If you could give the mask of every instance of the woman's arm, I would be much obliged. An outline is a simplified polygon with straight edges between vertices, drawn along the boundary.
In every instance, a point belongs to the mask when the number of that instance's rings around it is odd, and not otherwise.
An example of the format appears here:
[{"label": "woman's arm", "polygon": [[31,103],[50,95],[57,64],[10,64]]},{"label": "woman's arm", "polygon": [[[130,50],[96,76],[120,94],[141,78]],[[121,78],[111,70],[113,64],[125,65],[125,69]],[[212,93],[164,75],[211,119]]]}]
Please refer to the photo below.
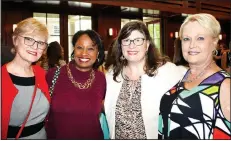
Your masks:
[{"label": "woman's arm", "polygon": [[230,79],[228,79],[230,78],[226,79],[222,82],[220,92],[220,99],[221,109],[225,117],[229,122],[230,120]]},{"label": "woman's arm", "polygon": [[222,56],[218,56],[214,55],[213,57],[217,60],[221,59]]}]

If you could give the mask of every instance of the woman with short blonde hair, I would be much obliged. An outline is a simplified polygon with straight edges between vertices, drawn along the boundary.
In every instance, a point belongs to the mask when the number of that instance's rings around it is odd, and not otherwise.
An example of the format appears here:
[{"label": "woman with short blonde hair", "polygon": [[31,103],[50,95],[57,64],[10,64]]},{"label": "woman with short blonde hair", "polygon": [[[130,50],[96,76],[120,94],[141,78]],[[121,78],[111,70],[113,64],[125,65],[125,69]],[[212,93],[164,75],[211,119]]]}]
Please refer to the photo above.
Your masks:
[{"label": "woman with short blonde hair", "polygon": [[45,71],[41,67],[36,65],[32,65],[32,63],[37,62],[47,48],[48,32],[46,26],[41,23],[37,20],[33,18],[28,18],[18,23],[16,28],[12,36],[14,46],[15,50],[15,56],[13,60],[2,67],[2,87],[2,115],[2,119],[1,130],[2,128],[1,137],[3,139],[46,139],[46,132],[44,126],[45,118],[47,115],[49,109],[50,97],[48,90],[48,86],[46,82],[45,75]]},{"label": "woman with short blonde hair", "polygon": [[216,48],[220,31],[220,23],[211,15],[202,13],[192,15],[186,18],[180,29],[180,36],[182,43],[182,49],[184,58],[189,64],[189,69],[181,81],[163,96],[160,103],[159,130],[159,139],[231,139],[230,118],[230,75],[214,63],[213,56],[213,52]]}]

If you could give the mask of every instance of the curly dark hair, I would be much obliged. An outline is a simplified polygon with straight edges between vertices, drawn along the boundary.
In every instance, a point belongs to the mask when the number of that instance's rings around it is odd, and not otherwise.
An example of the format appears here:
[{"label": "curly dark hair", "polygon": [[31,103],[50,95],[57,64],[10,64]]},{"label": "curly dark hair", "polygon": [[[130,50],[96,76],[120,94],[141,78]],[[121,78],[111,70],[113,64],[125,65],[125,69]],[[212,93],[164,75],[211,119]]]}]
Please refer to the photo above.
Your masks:
[{"label": "curly dark hair", "polygon": [[146,40],[150,42],[150,44],[148,48],[145,66],[144,65],[144,70],[147,75],[151,77],[156,75],[156,69],[163,65],[168,61],[168,58],[166,57],[162,57],[159,52],[159,51],[155,46],[148,30],[146,25],[141,21],[131,21],[124,25],[122,29],[121,29],[115,42],[113,47],[115,50],[115,60],[116,62],[114,66],[113,67],[113,80],[117,82],[116,78],[121,72],[124,66],[127,66],[128,63],[126,59],[122,61],[120,59],[122,55],[121,41],[131,35],[132,32],[136,30],[143,34]]},{"label": "curly dark hair", "polygon": [[103,44],[99,34],[93,30],[81,30],[76,33],[74,35],[72,39],[72,43],[73,47],[74,47],[76,43],[81,36],[85,34],[88,35],[93,42],[93,43],[97,45],[99,53],[98,58],[94,64],[93,63],[93,68],[96,69],[98,69],[99,66],[102,65],[103,61],[104,61],[104,57],[105,57]]}]

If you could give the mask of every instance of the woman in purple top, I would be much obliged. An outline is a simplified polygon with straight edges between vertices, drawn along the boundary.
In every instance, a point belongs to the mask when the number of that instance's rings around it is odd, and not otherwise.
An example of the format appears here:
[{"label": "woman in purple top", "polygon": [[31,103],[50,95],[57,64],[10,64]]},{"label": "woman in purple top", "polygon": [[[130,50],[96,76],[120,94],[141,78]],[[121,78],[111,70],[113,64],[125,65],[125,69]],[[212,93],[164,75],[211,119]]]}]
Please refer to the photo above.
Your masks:
[{"label": "woman in purple top", "polygon": [[[74,59],[60,69],[60,73],[55,85],[54,90],[52,96],[50,113],[48,118],[47,129],[47,135],[48,139],[103,139],[103,134],[100,123],[99,118],[102,108],[102,103],[104,99],[105,95],[106,87],[106,82],[104,74],[96,69],[102,64],[104,57],[104,49],[101,40],[99,36],[95,31],[91,30],[86,30],[84,31],[79,31],[73,36],[72,43],[74,47]],[[53,68],[48,71],[47,76],[47,80],[49,87],[51,87],[54,74],[57,68]]]}]

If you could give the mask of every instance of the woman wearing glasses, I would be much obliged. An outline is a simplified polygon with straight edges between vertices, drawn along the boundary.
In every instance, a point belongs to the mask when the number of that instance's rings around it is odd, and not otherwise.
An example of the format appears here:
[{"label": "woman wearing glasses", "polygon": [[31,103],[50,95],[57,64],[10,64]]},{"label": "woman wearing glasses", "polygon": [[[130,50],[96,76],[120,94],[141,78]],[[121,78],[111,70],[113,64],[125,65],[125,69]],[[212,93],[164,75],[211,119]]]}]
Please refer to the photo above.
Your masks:
[{"label": "woman wearing glasses", "polygon": [[158,114],[160,99],[164,93],[174,86],[183,76],[186,70],[182,72],[173,63],[167,62],[166,58],[160,56],[154,45],[146,25],[142,22],[138,21],[134,21],[126,24],[121,30],[114,44],[116,62],[110,71],[108,71],[106,75],[107,84],[107,88],[105,100],[105,111],[109,127],[110,135],[111,139],[157,139],[158,137],[157,125],[158,121]]},{"label": "woman wearing glasses", "polygon": [[36,65],[32,65],[32,63],[38,61],[44,51],[47,47],[48,33],[46,26],[42,24],[34,18],[28,18],[18,23],[12,37],[14,46],[16,51],[15,58],[10,62],[2,66],[2,109],[1,130],[1,139],[11,139],[15,138],[26,139],[46,139],[46,134],[44,126],[44,120],[48,112],[49,108],[50,98],[48,90],[48,86],[45,77],[45,73],[43,69]]}]

